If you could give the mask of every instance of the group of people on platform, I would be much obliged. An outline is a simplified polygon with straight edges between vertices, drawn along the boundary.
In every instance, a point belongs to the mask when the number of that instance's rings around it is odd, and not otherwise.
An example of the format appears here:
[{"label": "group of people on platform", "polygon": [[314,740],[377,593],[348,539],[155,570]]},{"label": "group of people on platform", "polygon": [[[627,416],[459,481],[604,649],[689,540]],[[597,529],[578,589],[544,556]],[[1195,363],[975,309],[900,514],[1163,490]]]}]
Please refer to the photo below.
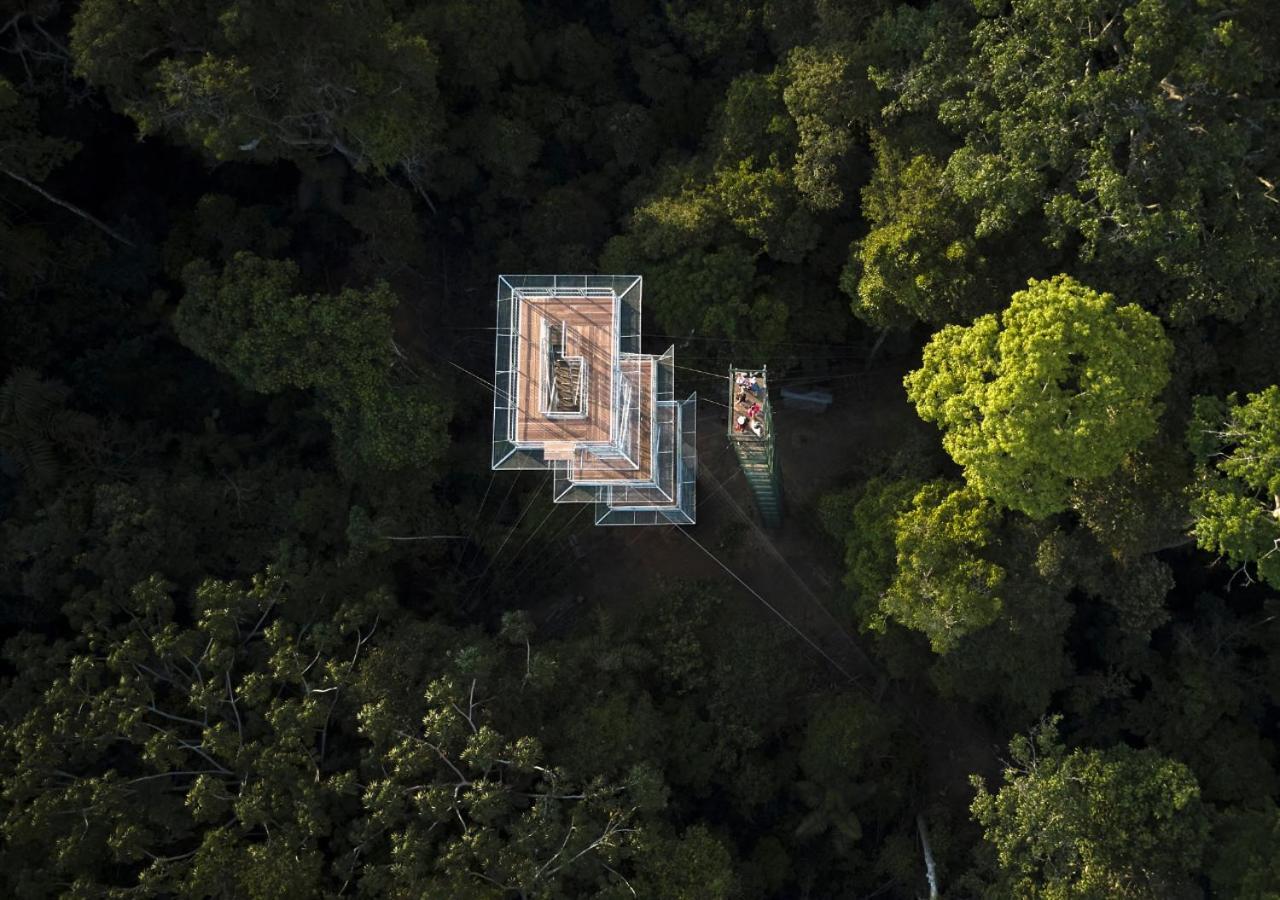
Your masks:
[{"label": "group of people on platform", "polygon": [[736,433],[750,433],[757,437],[764,437],[763,407],[761,402],[765,394],[763,373],[737,372],[735,379],[734,393],[733,428]]}]

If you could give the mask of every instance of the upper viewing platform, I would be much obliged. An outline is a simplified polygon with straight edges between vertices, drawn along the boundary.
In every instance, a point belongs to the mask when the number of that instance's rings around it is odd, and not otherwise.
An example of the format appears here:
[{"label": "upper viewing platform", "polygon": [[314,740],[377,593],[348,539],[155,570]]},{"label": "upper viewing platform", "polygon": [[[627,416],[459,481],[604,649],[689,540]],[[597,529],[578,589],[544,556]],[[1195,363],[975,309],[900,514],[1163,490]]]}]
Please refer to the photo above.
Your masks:
[{"label": "upper viewing platform", "polygon": [[514,437],[518,443],[545,442],[607,443],[611,440],[613,365],[617,344],[618,298],[608,295],[552,296],[530,296],[520,306],[520,318],[516,334],[516,367],[520,392]]},{"label": "upper viewing platform", "polygon": [[729,372],[728,437],[755,497],[758,511],[766,527],[780,527],[782,514],[781,495],[778,478],[768,374],[766,368],[745,368],[731,367]]},{"label": "upper viewing platform", "polygon": [[503,275],[498,280],[494,427],[492,465],[494,469],[553,469],[556,502],[597,502],[597,524],[692,523],[695,467],[693,398],[677,403],[674,398],[674,350],[658,355],[640,353],[641,278],[637,276]]},{"label": "upper viewing platform", "polygon": [[772,422],[766,374],[766,370],[730,369],[729,437],[736,440],[763,440],[771,436]]}]

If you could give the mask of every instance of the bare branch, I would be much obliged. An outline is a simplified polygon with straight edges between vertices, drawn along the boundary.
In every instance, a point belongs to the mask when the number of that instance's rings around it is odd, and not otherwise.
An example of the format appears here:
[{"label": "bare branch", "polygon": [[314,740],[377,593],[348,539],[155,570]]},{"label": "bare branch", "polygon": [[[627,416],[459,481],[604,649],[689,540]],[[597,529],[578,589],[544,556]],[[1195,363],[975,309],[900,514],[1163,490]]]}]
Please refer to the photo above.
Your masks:
[{"label": "bare branch", "polygon": [[94,226],[118,242],[130,248],[136,249],[136,245],[131,241],[109,226],[82,209],[53,195],[39,185],[19,174],[5,167],[0,166],[0,172],[8,176],[38,193],[47,200],[71,212]]},{"label": "bare branch", "polygon": [[230,677],[230,671],[229,669],[224,672],[229,701],[232,707],[236,722],[240,746],[243,746],[243,735],[242,722],[238,711],[238,707],[231,682]]}]

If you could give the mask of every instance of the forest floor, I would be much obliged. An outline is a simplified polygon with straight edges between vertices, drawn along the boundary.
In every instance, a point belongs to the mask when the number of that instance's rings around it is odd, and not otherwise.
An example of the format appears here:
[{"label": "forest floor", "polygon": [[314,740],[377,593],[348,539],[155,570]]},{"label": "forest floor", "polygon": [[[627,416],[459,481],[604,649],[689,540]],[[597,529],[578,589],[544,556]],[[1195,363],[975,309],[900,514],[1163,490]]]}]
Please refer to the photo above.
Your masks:
[{"label": "forest floor", "polygon": [[[727,440],[727,383],[700,390],[698,425],[698,523],[685,529],[673,527],[594,528],[589,513],[565,507],[546,526],[555,531],[560,516],[578,516],[556,539],[551,567],[535,566],[540,578],[553,571],[555,585],[532,613],[544,634],[562,633],[597,611],[622,618],[651,598],[663,579],[706,579],[723,585],[730,600],[726,616],[743,623],[778,623],[761,598],[802,635],[788,645],[828,667],[834,685],[852,681],[880,704],[891,705],[921,739],[927,761],[922,806],[972,796],[969,774],[995,779],[1006,737],[996,732],[975,707],[961,700],[938,697],[925,674],[896,681],[863,645],[848,610],[839,547],[821,528],[816,507],[823,496],[854,484],[916,434],[929,432],[908,401],[901,383],[910,361],[887,362],[862,376],[837,376],[830,383],[835,403],[822,415],[774,406],[777,457],[782,479],[784,519],[781,528],[767,532],[760,527],[754,500]],[[456,329],[445,342],[467,368],[484,372],[493,349],[491,328]],[[403,322],[405,339],[423,338],[421,323]]]},{"label": "forest floor", "polygon": [[971,705],[937,696],[923,677],[895,681],[862,646],[847,610],[838,550],[819,524],[816,507],[821,497],[854,483],[878,455],[894,453],[904,434],[925,428],[908,402],[901,384],[905,366],[871,372],[855,386],[838,381],[834,405],[824,415],[776,408],[774,418],[784,497],[784,524],[768,533],[758,525],[753,498],[727,441],[727,409],[709,402],[698,404],[698,524],[687,527],[591,528],[585,515],[577,535],[580,558],[565,568],[552,608],[542,612],[552,618],[575,619],[597,607],[620,617],[652,595],[651,585],[661,578],[709,579],[725,585],[732,600],[730,614],[742,621],[776,620],[762,598],[806,638],[795,638],[796,652],[826,656],[834,682],[852,681],[880,703],[893,706],[920,737],[928,759],[925,794],[929,802],[958,795],[972,796],[967,776],[975,772],[990,778],[997,773],[1002,740]]}]

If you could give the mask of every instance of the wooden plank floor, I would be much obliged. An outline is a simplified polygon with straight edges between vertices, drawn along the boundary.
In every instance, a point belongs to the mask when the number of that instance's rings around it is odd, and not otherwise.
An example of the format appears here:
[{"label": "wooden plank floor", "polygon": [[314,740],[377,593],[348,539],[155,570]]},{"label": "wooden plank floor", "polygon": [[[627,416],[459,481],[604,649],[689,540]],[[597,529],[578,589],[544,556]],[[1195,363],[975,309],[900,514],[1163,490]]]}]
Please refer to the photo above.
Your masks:
[{"label": "wooden plank floor", "polygon": [[[522,443],[541,443],[547,447],[549,459],[567,459],[569,448],[573,446],[571,476],[574,480],[589,482],[652,482],[655,360],[649,355],[625,358],[620,364],[634,386],[638,415],[632,420],[633,442],[630,460],[605,451],[602,455],[581,444],[609,445],[614,396],[613,371],[615,344],[612,297],[577,297],[523,298],[520,303],[516,362],[518,374],[516,427],[515,440]],[[566,327],[565,356],[583,356],[587,385],[587,410],[584,418],[564,419],[550,418],[540,411],[540,393],[543,389],[545,361],[540,349],[543,324]]]},{"label": "wooden plank floor", "polygon": [[651,356],[642,357],[624,359],[622,366],[624,373],[637,389],[638,422],[633,420],[634,439],[632,459],[599,456],[588,449],[580,449],[577,453],[572,472],[574,480],[591,482],[624,480],[629,481],[647,481],[651,479],[654,402],[653,390],[655,362]]},{"label": "wooden plank floor", "polygon": [[[560,442],[605,443],[609,441],[613,390],[612,366],[616,342],[613,317],[614,299],[606,297],[574,297],[522,298],[520,302],[516,363],[518,372],[516,425],[515,442]],[[587,409],[585,418],[551,419],[540,412],[540,393],[544,383],[544,362],[539,348],[543,322],[552,325],[564,324],[567,328],[565,355],[582,357],[587,380]]]},{"label": "wooden plank floor", "polygon": [[[657,426],[665,431],[663,439],[669,449],[674,448],[674,452],[664,452],[661,457],[653,462],[654,469],[649,473],[649,480],[662,486],[641,488],[618,484],[612,488],[609,502],[613,505],[630,508],[671,508],[677,493],[676,479],[678,463],[680,430],[677,410],[673,404],[656,412],[660,420]],[[667,466],[666,472],[656,470],[660,466]]]}]

